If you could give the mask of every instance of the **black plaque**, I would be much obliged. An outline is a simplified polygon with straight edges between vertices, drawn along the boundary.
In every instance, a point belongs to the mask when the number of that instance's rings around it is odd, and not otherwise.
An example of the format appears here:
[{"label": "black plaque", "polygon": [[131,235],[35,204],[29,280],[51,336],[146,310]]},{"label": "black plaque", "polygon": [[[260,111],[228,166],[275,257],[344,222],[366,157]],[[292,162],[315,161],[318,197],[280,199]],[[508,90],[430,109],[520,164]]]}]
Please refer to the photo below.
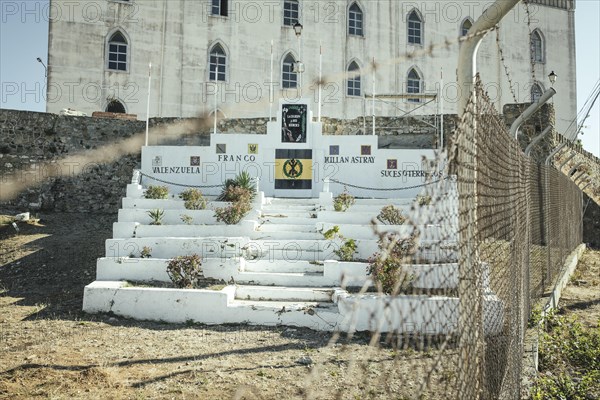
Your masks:
[{"label": "black plaque", "polygon": [[282,104],[282,142],[287,143],[305,143],[307,138],[306,132],[307,132],[307,104]]}]

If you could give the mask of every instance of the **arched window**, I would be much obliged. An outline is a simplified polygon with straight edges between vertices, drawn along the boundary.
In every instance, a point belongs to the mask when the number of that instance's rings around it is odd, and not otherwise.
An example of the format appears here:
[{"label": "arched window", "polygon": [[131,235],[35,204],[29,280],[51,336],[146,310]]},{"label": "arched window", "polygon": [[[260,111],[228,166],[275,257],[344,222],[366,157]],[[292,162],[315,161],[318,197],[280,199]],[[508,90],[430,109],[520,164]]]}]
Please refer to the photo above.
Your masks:
[{"label": "arched window", "polygon": [[354,2],[349,8],[348,17],[348,34],[350,35],[363,36],[363,13],[360,7]]},{"label": "arched window", "polygon": [[461,26],[461,36],[465,36],[467,35],[469,30],[472,26],[473,25],[473,21],[469,18],[466,18],[463,22]]},{"label": "arched window", "polygon": [[283,7],[283,26],[292,26],[299,22],[299,4],[297,0],[284,0]]},{"label": "arched window", "polygon": [[[408,74],[407,79],[407,94],[416,94],[421,93],[422,89],[422,79],[418,72],[413,68],[411,68]],[[420,102],[420,98],[408,98],[408,102]]]},{"label": "arched window", "polygon": [[[222,110],[218,109],[216,111],[216,116],[218,120],[221,120],[226,118],[226,117]],[[209,114],[209,118],[212,119],[213,119],[215,115],[215,111],[213,108]]]},{"label": "arched window", "polygon": [[294,65],[296,62],[296,60],[292,54],[288,53],[283,61],[282,68],[282,88],[296,88],[298,81],[298,77],[296,72],[294,72]]},{"label": "arched window", "polygon": [[119,113],[125,114],[126,110],[124,106],[119,100],[113,99],[108,103],[106,108],[105,110],[106,112]]},{"label": "arched window", "polygon": [[361,96],[361,82],[360,69],[357,63],[353,61],[348,67],[347,71],[348,75],[347,84],[347,96]]},{"label": "arched window", "polygon": [[540,63],[544,63],[544,41],[541,33],[537,29],[531,33],[531,55],[533,62]]},{"label": "arched window", "polygon": [[116,31],[118,32],[113,33],[108,42],[108,69],[118,71],[128,71],[128,42],[120,31]]},{"label": "arched window", "polygon": [[422,35],[423,37],[423,31],[422,33],[423,25],[422,20],[416,10],[412,10],[408,16],[408,44],[414,44],[421,45],[423,42]]},{"label": "arched window", "polygon": [[536,102],[539,100],[543,93],[543,90],[540,84],[536,83],[534,83],[531,89],[531,100],[532,102]]},{"label": "arched window", "polygon": [[215,44],[212,48],[210,52],[209,63],[209,81],[226,81],[227,57],[224,50],[220,44]]}]

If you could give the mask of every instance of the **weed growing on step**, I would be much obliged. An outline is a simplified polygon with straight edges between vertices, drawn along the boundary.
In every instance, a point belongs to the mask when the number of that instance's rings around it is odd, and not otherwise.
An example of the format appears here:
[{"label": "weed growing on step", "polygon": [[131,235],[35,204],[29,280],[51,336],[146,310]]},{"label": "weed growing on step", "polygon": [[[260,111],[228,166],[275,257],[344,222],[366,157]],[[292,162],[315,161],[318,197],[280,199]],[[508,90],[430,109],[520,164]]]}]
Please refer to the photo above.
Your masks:
[{"label": "weed growing on step", "polygon": [[357,245],[355,239],[347,239],[340,233],[340,229],[338,225],[336,225],[323,233],[324,238],[328,240],[333,240],[337,238],[343,241],[342,245],[337,249],[332,252],[338,257],[340,261],[354,261],[354,256],[357,252]]},{"label": "weed growing on step", "polygon": [[179,197],[184,200],[184,205],[186,209],[195,210],[202,210],[206,209],[207,202],[203,196],[201,191],[195,188],[189,188],[179,194]]},{"label": "weed growing on step", "polygon": [[169,191],[167,186],[156,186],[150,185],[147,189],[144,195],[145,199],[167,199],[169,194]]},{"label": "weed growing on step", "polygon": [[231,206],[215,209],[215,217],[218,222],[223,222],[229,225],[238,224],[252,208],[252,201],[256,193],[251,180],[250,176],[247,172],[243,172],[234,179],[226,181],[225,186],[218,200],[232,202]]},{"label": "weed growing on step", "polygon": [[340,261],[344,261],[349,262],[354,260],[354,256],[357,252],[357,245],[355,239],[346,239],[340,247],[336,250],[333,251],[338,257]]},{"label": "weed growing on step", "polygon": [[162,219],[164,215],[164,210],[158,209],[154,209],[156,210],[151,210],[147,212],[150,217],[152,220],[149,225],[162,225]]},{"label": "weed growing on step", "polygon": [[[253,199],[256,193],[256,190],[253,183],[249,173],[244,171],[238,175],[233,179],[229,179],[225,181],[224,187],[221,193],[216,200],[221,201],[229,201],[231,202],[239,200],[240,193],[247,193],[250,197],[250,201]],[[242,190],[235,190],[235,188],[244,189]]]},{"label": "weed growing on step", "polygon": [[393,225],[401,225],[405,223],[406,219],[402,214],[401,210],[397,208],[392,205],[387,205],[382,208],[377,216],[377,220],[384,224]]},{"label": "weed growing on step", "polygon": [[340,212],[344,212],[348,210],[355,202],[355,197],[348,193],[347,188],[344,188],[344,191],[334,198],[333,201],[334,210]]},{"label": "weed growing on step", "polygon": [[339,234],[340,228],[338,225],[335,225],[335,226],[328,230],[323,233],[324,238],[327,240],[332,240],[336,238],[337,237],[341,237],[340,232]]},{"label": "weed growing on step", "polygon": [[179,288],[193,288],[197,286],[198,280],[203,277],[203,272],[201,268],[201,257],[197,254],[191,254],[193,255],[178,256],[170,260],[167,266],[167,272],[174,285]]},{"label": "weed growing on step", "polygon": [[251,203],[248,201],[235,201],[229,207],[216,208],[214,216],[218,222],[223,222],[228,225],[234,225],[239,223],[251,209]]},{"label": "weed growing on step", "polygon": [[152,252],[152,248],[147,246],[144,246],[140,254],[140,258],[150,258],[152,257],[151,252]]},{"label": "weed growing on step", "polygon": [[185,214],[181,214],[180,217],[181,221],[185,223],[187,225],[192,225],[193,221],[193,217],[192,217],[189,215]]},{"label": "weed growing on step", "polygon": [[408,256],[414,253],[416,246],[416,236],[404,237],[391,233],[393,234],[383,234],[378,241],[379,252],[375,253],[371,258],[367,267],[367,273],[372,276],[375,284],[377,285],[378,291],[388,294],[397,294],[400,290],[408,287],[414,278],[404,270],[403,266]]},{"label": "weed growing on step", "polygon": [[427,206],[431,204],[432,202],[432,197],[429,195],[417,195],[416,200],[417,204],[420,206]]}]

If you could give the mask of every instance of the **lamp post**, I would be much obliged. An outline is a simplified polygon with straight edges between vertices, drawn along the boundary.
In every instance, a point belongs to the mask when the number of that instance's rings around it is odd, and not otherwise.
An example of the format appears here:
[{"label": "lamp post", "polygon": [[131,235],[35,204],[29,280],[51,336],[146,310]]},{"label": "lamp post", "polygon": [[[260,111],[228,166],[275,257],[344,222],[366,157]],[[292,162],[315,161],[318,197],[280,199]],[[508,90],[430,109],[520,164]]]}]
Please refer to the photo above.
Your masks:
[{"label": "lamp post", "polygon": [[145,146],[148,146],[149,133],[149,129],[150,107],[150,102],[151,82],[152,64],[150,61],[148,68],[148,81],[147,102],[146,126],[145,135]]},{"label": "lamp post", "polygon": [[302,56],[301,53],[301,36],[303,28],[302,24],[296,22],[293,26],[294,31],[296,35],[298,42],[298,54],[299,60],[295,63],[294,68],[295,71],[298,75],[298,86],[300,90],[302,83],[302,75],[301,75],[304,71],[304,65],[301,61]]},{"label": "lamp post", "polygon": [[548,76],[550,82],[552,87],[553,87],[558,77],[558,75],[556,75],[554,71],[551,71],[551,72]]},{"label": "lamp post", "polygon": [[37,61],[40,63],[41,63],[45,70],[45,76],[47,79],[48,74],[47,67],[44,63],[40,57],[37,57]]}]

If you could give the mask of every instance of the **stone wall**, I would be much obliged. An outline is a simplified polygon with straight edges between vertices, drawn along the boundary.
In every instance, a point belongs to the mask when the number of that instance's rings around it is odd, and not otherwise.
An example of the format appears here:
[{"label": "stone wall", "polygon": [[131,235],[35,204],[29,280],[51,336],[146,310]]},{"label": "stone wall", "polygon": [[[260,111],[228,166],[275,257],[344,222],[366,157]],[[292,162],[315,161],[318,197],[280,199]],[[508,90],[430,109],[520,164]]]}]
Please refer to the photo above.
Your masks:
[{"label": "stone wall", "polygon": [[[130,138],[145,131],[145,121],[71,116],[62,116],[54,114],[0,109],[0,176],[5,186],[8,177],[15,176],[19,182],[25,182],[25,187],[14,200],[0,203],[0,206],[23,210],[50,210],[78,212],[116,212],[132,175],[132,171],[139,163],[140,154],[137,150],[112,162],[65,162],[65,157],[81,154],[88,150],[97,150],[122,139]],[[377,118],[376,123],[380,137],[380,146],[390,148],[430,148],[437,144],[437,135],[433,126],[440,121],[433,116],[422,116],[418,118]],[[203,119],[155,118],[150,120],[149,145],[209,145],[213,124],[211,117]],[[331,135],[370,134],[372,120],[359,118],[352,120],[323,118],[324,132]],[[223,133],[254,132],[258,134],[266,134],[267,117],[248,119],[226,119],[218,121],[217,131]],[[444,120],[447,138],[456,125],[456,116],[447,115]],[[54,177],[53,171],[60,171],[62,176]]]}]

